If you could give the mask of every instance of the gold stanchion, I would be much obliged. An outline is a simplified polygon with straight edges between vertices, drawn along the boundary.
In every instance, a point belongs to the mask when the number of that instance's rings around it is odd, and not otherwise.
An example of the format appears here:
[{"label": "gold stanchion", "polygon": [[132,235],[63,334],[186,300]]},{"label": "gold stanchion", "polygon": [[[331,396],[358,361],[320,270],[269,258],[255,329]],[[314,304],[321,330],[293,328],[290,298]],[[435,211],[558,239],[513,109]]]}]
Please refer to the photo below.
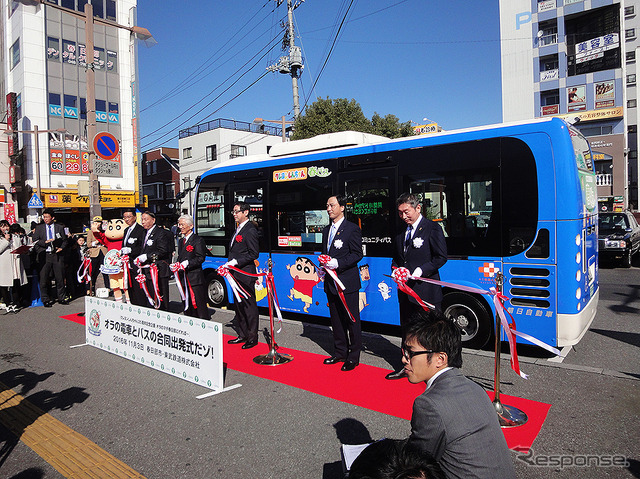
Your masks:
[{"label": "gold stanchion", "polygon": [[[501,322],[498,311],[496,309],[495,322],[495,354],[494,377],[494,397],[493,404],[499,418],[500,426],[504,428],[509,427],[515,427],[525,424],[528,420],[527,414],[515,407],[502,404],[500,400],[500,365],[501,343],[502,330],[501,329]],[[503,291],[504,275],[499,271],[496,275],[496,289],[501,295]]]},{"label": "gold stanchion", "polygon": [[267,296],[269,308],[270,326],[270,349],[269,353],[257,356],[252,359],[257,364],[274,366],[287,363],[294,359],[292,355],[286,354],[281,354],[276,351],[276,346],[274,334],[274,318],[273,309],[274,293],[269,285],[274,284],[272,280],[272,261],[270,257],[268,261]]}]

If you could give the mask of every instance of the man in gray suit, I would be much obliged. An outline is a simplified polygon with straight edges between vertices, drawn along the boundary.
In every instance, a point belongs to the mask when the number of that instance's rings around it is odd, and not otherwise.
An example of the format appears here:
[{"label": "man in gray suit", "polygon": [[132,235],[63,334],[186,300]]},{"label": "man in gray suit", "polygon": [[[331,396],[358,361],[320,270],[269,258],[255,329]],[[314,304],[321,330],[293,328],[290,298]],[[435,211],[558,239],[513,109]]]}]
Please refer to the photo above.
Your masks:
[{"label": "man in gray suit", "polygon": [[431,456],[439,463],[447,478],[515,478],[513,463],[494,408],[483,388],[465,377],[459,370],[462,364],[460,331],[454,323],[437,311],[430,311],[412,322],[407,331],[402,349],[404,369],[411,383],[426,382],[427,387],[424,393],[415,399],[411,421],[411,433],[406,446]]}]

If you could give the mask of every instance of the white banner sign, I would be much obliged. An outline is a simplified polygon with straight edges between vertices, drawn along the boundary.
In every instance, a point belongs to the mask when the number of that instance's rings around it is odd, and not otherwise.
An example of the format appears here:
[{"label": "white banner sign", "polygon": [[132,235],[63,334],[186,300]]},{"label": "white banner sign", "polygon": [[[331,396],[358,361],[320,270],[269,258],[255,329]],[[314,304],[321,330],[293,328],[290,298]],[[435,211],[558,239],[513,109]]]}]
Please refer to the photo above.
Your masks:
[{"label": "white banner sign", "polygon": [[90,345],[144,365],[213,390],[223,390],[223,364],[222,325],[218,323],[143,307],[90,297],[85,297],[85,317],[86,343]]}]

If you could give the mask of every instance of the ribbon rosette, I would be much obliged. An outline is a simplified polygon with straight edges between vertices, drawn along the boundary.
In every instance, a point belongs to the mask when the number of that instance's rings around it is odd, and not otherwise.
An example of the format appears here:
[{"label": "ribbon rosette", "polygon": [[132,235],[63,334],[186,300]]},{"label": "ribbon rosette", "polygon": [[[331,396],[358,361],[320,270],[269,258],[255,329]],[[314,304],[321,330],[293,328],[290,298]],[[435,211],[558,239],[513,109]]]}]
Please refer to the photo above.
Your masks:
[{"label": "ribbon rosette", "polygon": [[245,290],[237,283],[235,279],[230,273],[229,269],[234,267],[223,265],[217,268],[218,274],[223,277],[227,280],[232,290],[237,301],[241,303],[241,296],[245,298],[249,298],[249,293]]},{"label": "ribbon rosette", "polygon": [[408,269],[404,267],[399,267],[394,270],[391,277],[397,284],[399,290],[415,299],[418,304],[426,311],[430,309],[435,309],[435,306],[422,300],[416,292],[410,287],[406,283],[408,279],[413,279]]},{"label": "ribbon rosette", "polygon": [[236,239],[235,237],[236,242],[241,243],[243,239],[242,235],[238,235],[240,234],[236,235]]},{"label": "ribbon rosette", "polygon": [[346,298],[344,296],[344,290],[346,289],[344,285],[338,277],[335,271],[326,267],[326,264],[332,259],[330,255],[323,254],[318,257],[319,264],[323,267],[325,271],[333,280],[336,286],[337,291],[345,309],[347,312],[352,322],[356,322],[355,318],[349,309],[346,302]]},{"label": "ribbon rosette", "polygon": [[194,249],[192,245],[187,245],[185,249],[186,249],[187,252],[192,252]]}]

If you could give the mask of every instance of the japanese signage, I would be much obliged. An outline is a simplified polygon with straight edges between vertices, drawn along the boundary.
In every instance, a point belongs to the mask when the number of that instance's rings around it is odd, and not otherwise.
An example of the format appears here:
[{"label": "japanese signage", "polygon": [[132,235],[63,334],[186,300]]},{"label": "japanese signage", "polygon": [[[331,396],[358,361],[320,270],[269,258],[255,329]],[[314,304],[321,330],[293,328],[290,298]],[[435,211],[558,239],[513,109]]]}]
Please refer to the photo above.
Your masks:
[{"label": "japanese signage", "polygon": [[0,203],[4,203],[6,200],[6,192],[5,188],[1,187],[0,188]]},{"label": "japanese signage", "polygon": [[557,115],[559,112],[559,105],[555,104],[557,105],[551,105],[543,106],[542,105],[541,112],[543,116],[553,115]]},{"label": "japanese signage", "polygon": [[598,109],[606,108],[610,108],[614,106],[615,98],[615,80],[610,80],[608,81],[594,83],[595,95],[595,108]]},{"label": "japanese signage", "polygon": [[6,94],[7,116],[7,128],[15,131],[8,136],[8,155],[12,156],[17,153],[19,149],[18,140],[18,134],[15,130],[19,129],[17,124],[18,120],[17,107],[17,96],[14,92]]},{"label": "japanese signage", "polygon": [[[615,118],[621,118],[623,115],[623,107],[615,107],[617,108],[612,108],[597,110],[592,110],[579,113],[576,114],[574,113],[566,115],[560,115],[561,118],[565,118],[570,119],[578,118],[582,121],[586,121],[606,119]],[[543,112],[544,115],[544,109]]]},{"label": "japanese signage", "polygon": [[576,64],[604,57],[604,52],[612,49],[619,48],[620,45],[619,40],[619,35],[616,33],[611,33],[606,35],[588,40],[575,45],[575,53],[576,51],[575,60]]},{"label": "japanese signage", "polygon": [[[51,174],[70,175],[89,175],[89,162],[88,147],[86,139],[73,135],[65,135],[64,141],[61,134],[51,133],[49,135],[50,159],[50,168]],[[94,167],[95,171],[99,176],[116,177],[122,177],[121,162],[121,156],[117,155],[114,159],[106,160],[96,157],[94,160]],[[66,147],[63,154],[63,146],[67,146]]]},{"label": "japanese signage", "polygon": [[86,343],[143,365],[216,391],[223,388],[223,368],[222,325],[218,323],[184,316],[148,308],[118,303],[87,296],[85,300],[86,336]]},{"label": "japanese signage", "polygon": [[438,124],[436,123],[431,123],[429,124],[417,125],[413,127],[414,131],[414,133],[418,135],[427,134],[438,132]]},{"label": "japanese signage", "polygon": [[567,88],[567,96],[568,108],[567,106],[569,112],[577,111],[586,110],[586,89],[585,85],[580,85],[578,86],[574,86]]},{"label": "japanese signage", "polygon": [[302,236],[278,236],[278,247],[302,247]]},{"label": "japanese signage", "polygon": [[[45,207],[89,207],[89,196],[79,196],[76,191],[66,191],[46,190],[43,190],[43,201]],[[100,203],[103,208],[128,207],[135,207],[135,198],[133,193],[111,193],[101,192],[100,197]]]},{"label": "japanese signage", "polygon": [[377,214],[382,207],[382,202],[368,202],[364,203],[355,203],[351,212],[355,215],[360,215]]},{"label": "japanese signage", "polygon": [[276,182],[294,181],[299,180],[307,180],[307,170],[306,166],[301,168],[292,169],[286,170],[282,170],[274,171],[273,176],[273,181]]},{"label": "japanese signage", "polygon": [[3,208],[4,212],[4,219],[8,221],[11,225],[12,224],[16,223],[15,208],[15,204],[13,203],[5,203]]},{"label": "japanese signage", "polygon": [[551,10],[556,8],[556,0],[539,0],[538,3],[538,12],[543,12]]}]

